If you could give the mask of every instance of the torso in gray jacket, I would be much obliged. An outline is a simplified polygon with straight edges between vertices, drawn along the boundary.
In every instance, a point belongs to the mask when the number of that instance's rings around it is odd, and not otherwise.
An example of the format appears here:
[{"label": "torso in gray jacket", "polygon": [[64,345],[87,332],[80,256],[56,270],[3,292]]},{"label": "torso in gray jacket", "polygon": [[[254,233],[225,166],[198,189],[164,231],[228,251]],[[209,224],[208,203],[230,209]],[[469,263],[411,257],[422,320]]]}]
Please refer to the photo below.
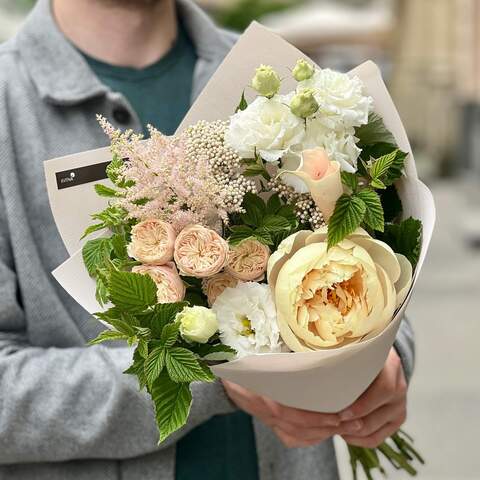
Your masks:
[{"label": "torso in gray jacket", "polygon": [[[49,273],[68,257],[51,215],[45,186],[42,162],[48,159],[107,145],[106,139],[95,121],[95,114],[100,113],[115,122],[115,109],[129,110],[129,123],[116,126],[141,130],[137,117],[125,98],[102,85],[90,70],[82,57],[57,29],[51,14],[49,0],[39,0],[34,10],[18,34],[0,49],[0,480],[117,480],[170,480],[174,478],[175,442],[193,428],[214,415],[231,412],[233,408],[220,384],[194,384],[193,389],[193,406],[188,426],[159,447],[152,407],[147,397],[139,392],[135,379],[121,373],[131,361],[131,350],[123,346],[108,348],[103,346],[85,347],[85,343],[99,333],[102,328],[67,295]],[[285,450],[269,429],[254,421],[261,480],[334,480],[338,477],[332,441],[306,449]],[[235,41],[233,35],[217,30],[204,14],[188,0],[180,0],[178,4],[181,17],[195,45],[198,57],[194,78],[194,97],[198,94]],[[412,355],[411,331],[405,322],[396,341],[409,375]]]}]

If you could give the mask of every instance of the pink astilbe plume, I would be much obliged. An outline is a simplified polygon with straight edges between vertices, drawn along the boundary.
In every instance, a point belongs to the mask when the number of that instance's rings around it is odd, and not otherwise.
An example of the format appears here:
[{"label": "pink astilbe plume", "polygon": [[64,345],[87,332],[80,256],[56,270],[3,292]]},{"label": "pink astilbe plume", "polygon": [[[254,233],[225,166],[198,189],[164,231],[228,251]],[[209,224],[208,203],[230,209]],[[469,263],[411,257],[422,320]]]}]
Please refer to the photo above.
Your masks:
[{"label": "pink astilbe plume", "polygon": [[177,232],[188,224],[197,223],[214,228],[221,226],[221,222],[228,220],[226,202],[227,193],[221,184],[216,180],[210,160],[207,155],[197,154],[192,145],[192,138],[188,131],[172,137],[167,137],[149,125],[150,138],[146,139],[129,131],[122,133],[114,128],[104,118],[99,117],[100,124],[110,139],[112,153],[126,160],[120,172],[123,179],[134,184],[125,190],[124,198],[119,199],[119,205],[127,211],[128,217],[141,221],[147,219],[155,218],[171,223]]}]

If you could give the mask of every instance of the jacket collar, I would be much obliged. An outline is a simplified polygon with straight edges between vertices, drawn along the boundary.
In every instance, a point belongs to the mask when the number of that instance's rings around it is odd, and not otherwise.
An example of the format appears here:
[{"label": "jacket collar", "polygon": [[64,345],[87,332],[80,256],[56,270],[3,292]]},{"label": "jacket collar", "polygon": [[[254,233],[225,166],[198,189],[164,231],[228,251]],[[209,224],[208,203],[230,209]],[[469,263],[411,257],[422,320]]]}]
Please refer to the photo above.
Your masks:
[{"label": "jacket collar", "polygon": [[[41,98],[51,103],[59,105],[72,105],[106,93],[109,89],[99,81],[82,56],[60,31],[53,17],[51,9],[50,0],[38,0],[36,5],[23,25],[17,35],[16,40],[21,57],[25,63],[31,79],[36,86]],[[194,43],[198,58],[208,63],[217,63],[225,50],[224,40],[213,23],[203,11],[189,0],[177,0],[178,13]]]}]

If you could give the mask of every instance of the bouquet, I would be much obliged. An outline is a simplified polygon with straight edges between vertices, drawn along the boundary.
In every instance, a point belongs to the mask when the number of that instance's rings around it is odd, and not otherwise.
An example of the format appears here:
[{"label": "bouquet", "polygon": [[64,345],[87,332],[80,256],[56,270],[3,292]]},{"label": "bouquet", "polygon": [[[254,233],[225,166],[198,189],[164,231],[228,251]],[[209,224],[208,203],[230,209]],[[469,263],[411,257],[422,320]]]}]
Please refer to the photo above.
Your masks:
[{"label": "bouquet", "polygon": [[[302,57],[289,70],[292,88],[286,89],[278,71],[269,65],[258,65],[230,117],[196,121],[169,138],[150,125],[147,139],[130,131],[120,132],[99,116],[98,121],[109,138],[112,158],[105,170],[110,183],[95,184],[95,194],[108,200],[103,210],[91,214],[94,221],[83,235],[97,235],[85,242],[80,255],[89,276],[95,280],[95,297],[102,310],[94,314],[107,328],[91,344],[120,339],[135,347],[132,365],[124,373],[136,376],[141,389],[146,389],[154,403],[161,442],[187,422],[192,399],[189,385],[193,382],[213,382],[217,376],[230,379],[288,405],[320,411],[338,411],[358,397],[378,372],[393,341],[422,251],[422,220],[405,214],[398,185],[403,179],[409,152],[401,150],[359,77],[320,68]],[[349,446],[354,476],[360,463],[369,479],[374,468],[384,472],[378,454],[383,454],[394,466],[414,475],[413,459],[423,462],[406,433],[400,431],[375,450]],[[351,372],[356,355],[378,349],[374,366],[349,389],[338,386],[319,400],[311,383],[327,358]],[[236,377],[239,368],[248,374]]]}]

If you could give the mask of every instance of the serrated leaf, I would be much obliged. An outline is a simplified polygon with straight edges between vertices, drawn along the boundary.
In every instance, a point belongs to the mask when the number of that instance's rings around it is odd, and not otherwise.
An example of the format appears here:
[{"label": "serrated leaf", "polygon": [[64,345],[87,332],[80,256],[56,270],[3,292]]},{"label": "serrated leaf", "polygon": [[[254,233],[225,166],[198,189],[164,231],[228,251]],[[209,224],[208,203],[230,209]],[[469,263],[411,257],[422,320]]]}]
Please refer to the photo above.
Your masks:
[{"label": "serrated leaf", "polygon": [[122,208],[116,205],[111,205],[107,207],[107,208],[100,212],[92,214],[91,216],[94,220],[98,220],[104,223],[107,227],[111,228],[116,227],[122,225],[126,222],[126,211]]},{"label": "serrated leaf", "polygon": [[361,147],[378,143],[396,144],[395,139],[390,131],[386,127],[381,117],[373,112],[369,114],[368,124],[355,128],[355,136],[359,139],[358,144]]},{"label": "serrated leaf", "polygon": [[353,192],[357,191],[358,185],[358,177],[356,174],[344,171],[341,172],[341,177],[342,183],[348,187]]},{"label": "serrated leaf", "polygon": [[144,370],[146,379],[148,384],[151,385],[159,376],[165,366],[165,362],[166,356],[164,347],[156,347],[149,353],[144,363]]},{"label": "serrated leaf", "polygon": [[95,297],[98,303],[102,306],[109,302],[109,294],[108,285],[105,277],[97,273],[96,280],[96,284]]},{"label": "serrated leaf", "polygon": [[281,216],[277,215],[266,215],[263,220],[263,227],[270,232],[275,232],[289,230],[291,229],[291,225],[289,221],[285,218]]},{"label": "serrated leaf", "polygon": [[254,164],[246,167],[244,171],[242,173],[243,176],[248,177],[262,176],[267,179],[268,179],[268,173],[263,165],[258,164]]},{"label": "serrated leaf", "polygon": [[148,356],[148,342],[141,338],[140,338],[138,342],[137,349],[135,350],[139,352],[137,353],[144,359],[146,359]]},{"label": "serrated leaf", "polygon": [[138,313],[155,304],[157,300],[157,287],[153,280],[147,275],[128,272],[113,271],[110,276],[110,298],[113,304],[121,309],[133,313]]},{"label": "serrated leaf", "polygon": [[95,184],[94,187],[95,191],[99,196],[106,197],[116,197],[119,193],[118,191],[102,184]]},{"label": "serrated leaf", "polygon": [[112,250],[112,246],[110,238],[105,238],[103,237],[87,241],[83,247],[82,250],[83,261],[90,276],[94,276],[98,268],[103,267],[107,264]]},{"label": "serrated leaf", "polygon": [[328,224],[328,248],[330,248],[338,243],[359,227],[364,218],[366,210],[366,205],[359,197],[344,194],[337,200],[334,212],[331,217]]},{"label": "serrated leaf", "polygon": [[271,195],[267,202],[267,209],[266,213],[269,214],[273,215],[277,214],[282,206],[282,203],[278,194],[274,193],[275,194]]},{"label": "serrated leaf", "polygon": [[257,195],[250,192],[247,192],[244,197],[242,206],[246,211],[246,213],[241,215],[242,220],[248,225],[255,227],[260,226],[264,217],[266,213],[266,206],[264,201]]},{"label": "serrated leaf", "polygon": [[214,376],[211,372],[207,372],[202,368],[194,354],[186,348],[180,347],[174,347],[166,350],[166,360],[165,362],[168,373],[171,379],[175,382],[188,382],[199,381],[210,382],[215,380]]},{"label": "serrated leaf", "polygon": [[178,339],[179,329],[179,323],[170,323],[165,325],[162,331],[160,340],[162,344],[167,348],[172,347]]},{"label": "serrated leaf", "polygon": [[374,179],[370,182],[370,186],[373,188],[382,190],[386,188],[386,186],[383,182],[378,179]]},{"label": "serrated leaf", "polygon": [[111,162],[107,165],[106,170],[107,177],[116,185],[119,180],[119,171],[122,166],[123,166],[123,162],[121,158],[120,158],[116,155],[114,155]]},{"label": "serrated leaf", "polygon": [[115,319],[109,319],[108,322],[111,325],[118,331],[128,337],[132,337],[135,336],[135,331],[133,327],[123,320]]},{"label": "serrated leaf", "polygon": [[137,377],[139,384],[139,389],[141,390],[145,387],[147,383],[144,370],[144,364],[145,360],[142,358],[136,349],[133,356],[133,362],[131,366],[126,370],[122,373],[138,376]]},{"label": "serrated leaf", "polygon": [[358,197],[365,203],[366,207],[365,215],[364,220],[367,226],[374,230],[382,232],[384,231],[384,214],[381,202],[380,197],[374,190],[366,188],[358,192],[356,195]]},{"label": "serrated leaf", "polygon": [[160,339],[163,330],[166,325],[173,322],[177,314],[187,306],[187,302],[179,302],[175,303],[158,304],[154,306],[152,310],[145,314],[140,316],[140,320],[144,326],[148,326],[151,330],[153,338]]},{"label": "serrated leaf", "polygon": [[84,232],[81,238],[82,239],[95,232],[101,230],[105,229],[106,227],[104,223],[100,223],[98,224],[94,224],[89,226]]},{"label": "serrated leaf", "polygon": [[167,438],[173,433],[185,425],[190,411],[192,397],[188,383],[176,383],[171,380],[164,370],[153,384],[151,390],[152,399],[155,405],[156,419],[160,434],[159,444]]},{"label": "serrated leaf", "polygon": [[236,114],[236,112],[245,110],[248,106],[248,104],[245,97],[245,91],[243,91],[242,94],[240,101],[235,111]]},{"label": "serrated leaf", "polygon": [[96,338],[88,342],[89,345],[93,345],[102,343],[106,341],[123,340],[127,340],[128,336],[123,334],[123,333],[113,330],[105,330],[100,333]]},{"label": "serrated leaf", "polygon": [[398,224],[386,224],[384,233],[379,236],[379,239],[388,244],[395,252],[403,255],[409,260],[414,268],[418,262],[421,248],[422,224],[420,220],[411,217]]},{"label": "serrated leaf", "polygon": [[253,236],[253,230],[251,227],[244,225],[240,225],[236,226],[230,227],[231,233],[228,240],[231,245],[237,245],[244,240]]},{"label": "serrated leaf", "polygon": [[369,173],[373,180],[379,179],[386,174],[393,164],[397,155],[398,150],[394,150],[394,151],[379,158],[374,160],[372,164],[369,167]]},{"label": "serrated leaf", "polygon": [[254,232],[254,237],[260,242],[268,246],[273,245],[273,240],[271,232],[264,227],[259,227],[261,228],[257,228]]},{"label": "serrated leaf", "polygon": [[205,360],[214,361],[219,361],[232,360],[236,354],[236,350],[226,345],[222,344],[210,345],[212,344],[201,344],[195,348],[194,351],[197,355]]},{"label": "serrated leaf", "polygon": [[112,245],[114,253],[119,259],[124,259],[128,258],[127,251],[127,243],[125,239],[122,235],[118,234],[114,234],[111,238]]}]

